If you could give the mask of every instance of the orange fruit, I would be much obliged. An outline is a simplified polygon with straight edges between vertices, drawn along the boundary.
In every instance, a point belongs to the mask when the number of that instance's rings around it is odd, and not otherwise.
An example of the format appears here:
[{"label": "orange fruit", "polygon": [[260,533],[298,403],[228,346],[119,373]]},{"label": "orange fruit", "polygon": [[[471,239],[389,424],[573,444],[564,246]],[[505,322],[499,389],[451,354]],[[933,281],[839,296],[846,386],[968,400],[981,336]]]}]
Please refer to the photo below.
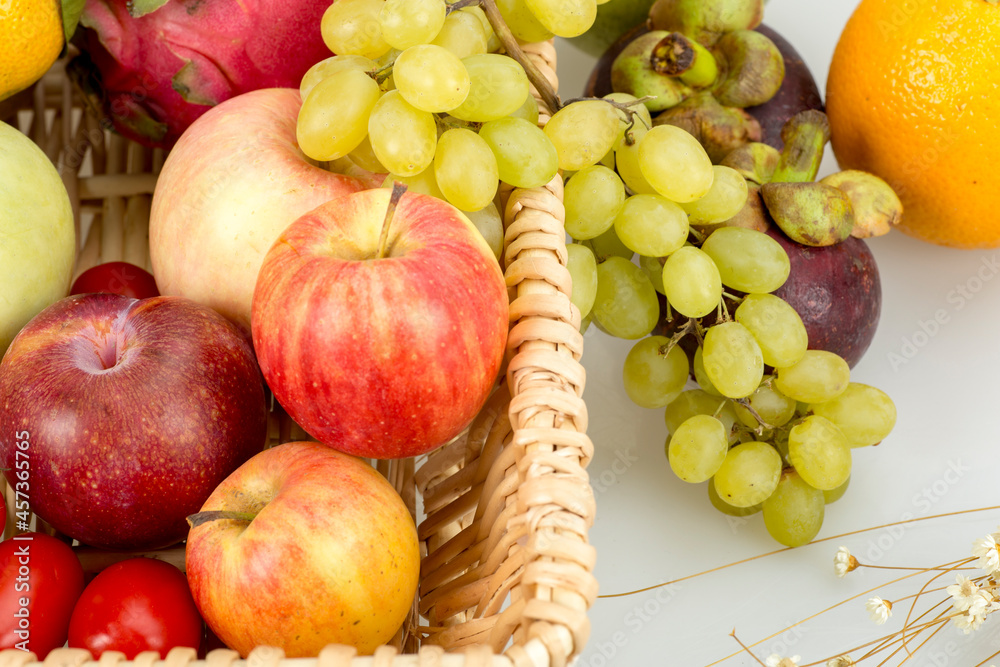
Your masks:
[{"label": "orange fruit", "polygon": [[64,44],[64,31],[59,0],[0,0],[0,56],[0,101],[34,84],[51,67],[62,51]]},{"label": "orange fruit", "polygon": [[1000,246],[1000,175],[995,162],[1000,146],[1000,4],[986,0],[861,0],[842,32],[834,52],[828,76],[826,107],[831,127],[831,144],[840,167],[865,170],[880,176],[894,188],[905,206],[899,227],[909,235],[936,244],[960,248],[990,248]]}]

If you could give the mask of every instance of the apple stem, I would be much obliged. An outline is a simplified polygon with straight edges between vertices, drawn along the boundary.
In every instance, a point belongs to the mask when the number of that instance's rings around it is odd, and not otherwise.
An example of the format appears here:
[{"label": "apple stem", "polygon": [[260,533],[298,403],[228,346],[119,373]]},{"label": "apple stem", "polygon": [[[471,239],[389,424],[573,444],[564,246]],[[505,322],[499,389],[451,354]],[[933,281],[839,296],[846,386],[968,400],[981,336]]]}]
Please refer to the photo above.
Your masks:
[{"label": "apple stem", "polygon": [[216,510],[218,511],[202,511],[187,517],[187,521],[190,526],[194,528],[211,521],[222,520],[228,520],[243,521],[249,523],[256,517],[256,513]]},{"label": "apple stem", "polygon": [[390,227],[392,218],[397,205],[407,188],[405,184],[399,181],[394,181],[392,191],[382,227],[376,257],[377,259],[385,258],[386,254]]}]

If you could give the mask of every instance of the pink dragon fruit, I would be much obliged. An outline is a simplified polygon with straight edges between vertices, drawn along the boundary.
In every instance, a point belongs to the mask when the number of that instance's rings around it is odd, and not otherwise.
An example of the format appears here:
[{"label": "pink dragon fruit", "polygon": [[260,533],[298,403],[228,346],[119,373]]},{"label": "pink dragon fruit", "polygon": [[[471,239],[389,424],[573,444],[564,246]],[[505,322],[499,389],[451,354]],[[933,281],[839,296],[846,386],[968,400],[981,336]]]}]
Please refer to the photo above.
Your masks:
[{"label": "pink dragon fruit", "polygon": [[233,96],[256,89],[278,87],[298,88],[301,77],[311,65],[331,55],[320,34],[321,17],[333,0],[87,0],[75,40],[82,52],[82,62],[74,63],[74,72],[88,74],[85,89],[97,94],[104,115],[118,132],[142,144],[169,148],[195,119],[217,104]]}]

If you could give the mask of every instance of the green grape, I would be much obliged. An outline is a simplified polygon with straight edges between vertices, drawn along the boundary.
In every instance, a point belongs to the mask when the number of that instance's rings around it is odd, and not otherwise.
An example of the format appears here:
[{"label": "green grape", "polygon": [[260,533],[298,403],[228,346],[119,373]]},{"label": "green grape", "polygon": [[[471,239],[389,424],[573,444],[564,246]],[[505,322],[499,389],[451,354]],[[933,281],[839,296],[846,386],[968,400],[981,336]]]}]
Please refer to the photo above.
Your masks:
[{"label": "green grape", "polygon": [[621,257],[630,261],[635,254],[621,242],[612,226],[606,231],[593,239],[585,240],[581,242],[592,250],[599,263],[610,257],[615,256]]},{"label": "green grape", "polygon": [[393,77],[396,88],[409,103],[422,111],[433,113],[449,112],[463,103],[469,94],[471,86],[471,78],[462,60],[446,49],[432,44],[422,44],[405,49],[397,58],[393,67]]},{"label": "green grape", "polygon": [[519,188],[530,188],[539,187],[549,182],[558,173],[558,159],[555,147],[539,127],[519,118],[504,118],[483,124],[478,134],[486,141],[496,158],[500,180]]},{"label": "green grape", "polygon": [[525,0],[496,0],[496,5],[504,21],[517,39],[527,43],[543,42],[552,38],[554,34],[547,29],[527,6]]},{"label": "green grape", "polygon": [[381,185],[382,188],[392,189],[394,182],[398,181],[407,186],[408,191],[429,195],[445,201],[445,196],[441,191],[436,182],[433,168],[428,168],[418,174],[411,176],[404,176],[397,174],[387,174]]},{"label": "green grape", "polygon": [[496,158],[489,146],[483,138],[471,130],[463,128],[452,128],[440,134],[434,158],[435,177],[439,186],[449,202],[461,210],[474,211],[479,210],[491,203],[497,191],[499,174]]},{"label": "green grape", "polygon": [[750,516],[761,511],[762,507],[762,503],[757,504],[746,508],[736,507],[727,503],[719,496],[714,483],[710,483],[705,485],[708,490],[709,500],[713,507],[720,512],[729,516],[740,517]]},{"label": "green grape", "polygon": [[379,161],[372,148],[370,139],[367,134],[362,142],[349,153],[348,157],[358,166],[373,173],[387,173],[388,171]]},{"label": "green grape", "polygon": [[850,475],[847,480],[835,489],[823,491],[825,504],[830,504],[837,501],[845,494],[850,482]]},{"label": "green grape", "polygon": [[587,31],[593,24],[596,18],[597,4],[594,0],[524,0],[525,4],[544,27],[558,37],[568,38],[577,37]]},{"label": "green grape", "polygon": [[505,118],[520,108],[529,94],[530,84],[524,71],[518,62],[505,55],[490,53],[467,56],[462,61],[470,78],[470,88],[464,101],[457,107],[450,110],[449,114],[461,120],[476,122],[486,122]]},{"label": "green grape", "polygon": [[658,125],[646,132],[638,142],[639,148],[638,163],[644,177],[658,193],[678,203],[692,202],[706,195],[711,187],[714,176],[711,160],[698,140],[684,129],[670,125]]},{"label": "green grape", "polygon": [[615,154],[613,149],[603,156],[597,163],[610,169],[615,169]]},{"label": "green grape", "polygon": [[433,161],[437,142],[436,122],[432,114],[415,108],[397,91],[391,91],[384,94],[372,109],[368,124],[368,132],[373,151],[379,162],[395,175],[413,176],[427,169]]},{"label": "green grape", "polygon": [[742,209],[746,202],[748,194],[748,188],[746,180],[739,172],[729,167],[718,165],[713,165],[714,176],[711,187],[707,193],[699,199],[682,205],[694,225],[708,225],[722,222],[731,218]]},{"label": "green grape", "polygon": [[641,407],[648,408],[663,408],[679,396],[687,381],[689,370],[687,356],[683,349],[676,345],[664,354],[670,342],[669,338],[662,336],[649,336],[637,342],[628,353],[623,365],[623,383],[627,394],[632,401]]},{"label": "green grape", "polygon": [[385,0],[379,15],[379,21],[383,37],[393,48],[404,50],[416,45],[429,43],[437,36],[445,22],[447,5],[444,0]]},{"label": "green grape", "polygon": [[300,108],[297,121],[296,138],[300,148],[309,157],[318,161],[330,161],[345,156],[358,146],[367,134],[369,115],[379,99],[380,91],[375,81],[360,70],[346,69],[328,76],[315,86]]},{"label": "green grape", "polygon": [[[696,350],[692,362],[692,369],[695,380],[699,387],[707,393],[713,396],[722,397],[722,395],[714,386],[704,369],[703,356],[703,349],[700,345]],[[738,409],[740,406],[734,404],[734,408]]]},{"label": "green grape", "polygon": [[390,50],[390,46],[383,37],[379,20],[379,16],[385,0],[338,0],[327,8],[321,20],[321,34],[326,45],[334,53],[340,55],[358,55],[373,59],[378,58]]},{"label": "green grape", "polygon": [[588,316],[584,318],[581,323],[580,329],[580,333],[582,334],[586,333],[592,321],[592,314],[588,314]]},{"label": "green grape", "polygon": [[823,523],[825,502],[823,492],[807,484],[794,470],[786,469],[782,474],[775,491],[763,503],[763,516],[765,525],[772,538],[785,546],[794,547],[809,543],[818,533]]},{"label": "green grape", "polygon": [[849,382],[846,388],[841,394],[830,400],[811,404],[809,408],[814,414],[824,417],[837,425],[843,433],[851,447],[859,447],[877,444],[889,435],[896,422],[896,408],[891,398],[880,389],[856,382]]},{"label": "green grape", "polygon": [[583,319],[590,315],[596,296],[598,280],[597,261],[591,249],[578,243],[571,243],[567,246],[567,265],[572,281],[572,287],[571,301],[579,310]]},{"label": "green grape", "polygon": [[617,135],[619,124],[619,113],[611,104],[598,100],[583,100],[565,105],[554,114],[544,126],[544,131],[556,147],[559,157],[559,165],[562,170],[576,171],[595,164],[611,150]]},{"label": "green grape", "polygon": [[503,250],[503,223],[501,214],[494,203],[490,203],[479,210],[463,212],[477,229],[489,246],[495,257],[499,260]]},{"label": "green grape", "polygon": [[667,406],[664,415],[667,432],[673,434],[682,423],[693,415],[703,414],[714,416],[722,422],[728,435],[731,431],[737,419],[731,402],[727,399],[713,396],[700,389],[690,389],[684,391],[673,401]]},{"label": "green grape", "polygon": [[662,265],[658,257],[640,256],[639,261],[640,268],[648,275],[655,290],[661,294],[664,294],[664,290],[662,278]]},{"label": "green grape", "polygon": [[688,236],[689,228],[687,215],[679,205],[659,195],[651,194],[638,194],[628,197],[613,221],[617,235],[628,247],[641,255],[660,257],[670,255],[684,246]]},{"label": "green grape", "polygon": [[365,72],[373,72],[376,68],[374,61],[366,57],[354,55],[337,55],[325,59],[313,65],[303,76],[300,83],[300,91],[301,99],[305,100],[311,90],[323,79],[345,69],[355,69]]},{"label": "green grape", "polygon": [[625,185],[635,194],[657,194],[655,188],[648,182],[643,174],[639,164],[639,148],[642,138],[647,132],[646,128],[636,124],[632,131],[636,141],[632,144],[623,144],[615,149],[615,166]]},{"label": "green grape", "polygon": [[808,335],[800,316],[795,309],[782,299],[772,294],[754,294],[746,295],[734,313],[735,319],[751,331],[761,348],[765,364],[777,368],[781,368],[793,365],[802,358],[808,348]]},{"label": "green grape", "polygon": [[572,175],[566,183],[564,191],[565,225],[566,232],[576,240],[585,240],[595,238],[610,229],[626,200],[624,186],[616,173],[612,170],[600,165],[594,165],[585,168]]},{"label": "green grape", "polygon": [[659,305],[655,290],[647,277],[638,266],[627,260],[613,256],[597,265],[598,281],[595,300],[592,310],[594,318],[601,327],[611,335],[625,339],[639,339],[651,332],[659,317]]},{"label": "green grape", "polygon": [[[763,383],[748,398],[751,407],[768,427],[780,427],[790,421],[795,415],[797,402],[783,395],[776,389]],[[739,421],[750,428],[756,428],[760,425],[756,417],[743,405],[735,404],[734,408]]]},{"label": "green grape", "polygon": [[826,418],[816,415],[812,415],[804,418],[791,428],[788,435],[788,459],[802,478],[812,487],[822,490],[832,490],[844,483],[850,475],[852,462],[851,449],[845,436],[835,424]]},{"label": "green grape", "polygon": [[631,113],[621,110],[617,110],[619,121],[616,137],[612,150],[616,151],[624,144],[626,130],[633,139],[638,139],[637,132],[643,133],[653,126],[649,109],[632,94],[621,92],[613,92],[604,96],[603,99],[625,104],[633,103],[629,108]]},{"label": "green grape", "polygon": [[786,280],[790,271],[790,261],[787,254],[780,244],[763,232],[740,227],[720,227],[710,233],[702,245],[702,250],[708,254],[717,264],[724,285],[743,292],[769,293],[779,288]]},{"label": "green grape", "polygon": [[526,96],[524,103],[520,107],[509,115],[509,116],[526,120],[534,125],[538,125],[539,116],[538,103],[534,96],[530,94]]},{"label": "green grape", "polygon": [[673,253],[667,258],[663,268],[663,282],[666,298],[672,308],[686,317],[693,318],[703,317],[717,308],[722,296],[722,285],[718,269],[710,257],[697,247],[691,246],[684,246]]},{"label": "green grape", "polygon": [[500,51],[502,45],[495,33],[489,19],[481,7],[473,5],[473,6],[462,7],[459,11],[475,16],[480,22],[483,27],[484,33],[487,37],[487,45],[486,52],[488,53]]},{"label": "green grape", "polygon": [[730,321],[711,326],[705,334],[703,346],[703,360],[706,374],[718,391],[729,398],[742,398],[751,395],[761,383],[764,365],[760,348],[750,331],[737,322]]},{"label": "green grape", "polygon": [[774,384],[783,394],[797,401],[809,404],[821,403],[834,399],[847,389],[850,379],[850,369],[846,361],[834,353],[823,350],[807,350],[799,361],[790,366],[776,369]]},{"label": "green grape", "polygon": [[462,11],[453,11],[447,15],[441,29],[431,43],[446,49],[461,59],[473,55],[482,54],[488,52],[488,36],[480,20],[472,14]]},{"label": "green grape", "polygon": [[694,415],[683,422],[671,436],[667,446],[667,455],[670,467],[677,476],[685,482],[698,483],[710,479],[716,472],[725,460],[729,445],[726,428],[720,420],[709,415]]},{"label": "green grape", "polygon": [[781,457],[771,445],[765,442],[751,441],[734,446],[728,452],[722,464],[714,476],[713,483],[717,493],[724,502],[737,507],[751,507],[763,503],[774,491],[781,477],[782,465]]}]

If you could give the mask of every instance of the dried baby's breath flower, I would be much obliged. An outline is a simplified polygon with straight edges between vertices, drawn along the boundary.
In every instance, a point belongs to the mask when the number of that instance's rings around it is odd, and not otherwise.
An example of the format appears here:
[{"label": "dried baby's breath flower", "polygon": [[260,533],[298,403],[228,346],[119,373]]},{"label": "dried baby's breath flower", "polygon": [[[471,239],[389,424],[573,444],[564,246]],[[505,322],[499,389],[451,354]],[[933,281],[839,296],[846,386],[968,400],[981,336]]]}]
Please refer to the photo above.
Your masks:
[{"label": "dried baby's breath flower", "polygon": [[968,612],[953,617],[954,624],[966,634],[970,634],[971,632],[979,629],[985,619],[985,614],[975,614]]},{"label": "dried baby's breath flower", "polygon": [[987,535],[985,538],[979,538],[974,541],[973,545],[972,554],[979,559],[977,566],[988,574],[994,574],[1000,572],[1000,545],[996,544],[995,533]]},{"label": "dried baby's breath flower", "polygon": [[946,588],[946,592],[952,596],[952,606],[956,611],[963,612],[968,611],[974,602],[982,601],[984,599],[978,593],[980,589],[977,583],[973,580],[958,573],[956,576],[956,584],[951,585]]},{"label": "dried baby's breath flower", "polygon": [[789,657],[783,657],[776,654],[772,654],[767,658],[766,663],[767,667],[797,667],[798,663],[801,659],[800,655],[796,655]]},{"label": "dried baby's breath flower", "polygon": [[873,622],[879,625],[884,624],[892,614],[892,603],[877,596],[869,599],[866,603],[866,608]]},{"label": "dried baby's breath flower", "polygon": [[851,554],[847,547],[840,546],[835,554],[834,561],[834,566],[836,575],[841,578],[858,567],[859,563],[855,557]]},{"label": "dried baby's breath flower", "polygon": [[853,659],[846,655],[842,655],[827,661],[826,667],[851,667],[856,664]]}]

